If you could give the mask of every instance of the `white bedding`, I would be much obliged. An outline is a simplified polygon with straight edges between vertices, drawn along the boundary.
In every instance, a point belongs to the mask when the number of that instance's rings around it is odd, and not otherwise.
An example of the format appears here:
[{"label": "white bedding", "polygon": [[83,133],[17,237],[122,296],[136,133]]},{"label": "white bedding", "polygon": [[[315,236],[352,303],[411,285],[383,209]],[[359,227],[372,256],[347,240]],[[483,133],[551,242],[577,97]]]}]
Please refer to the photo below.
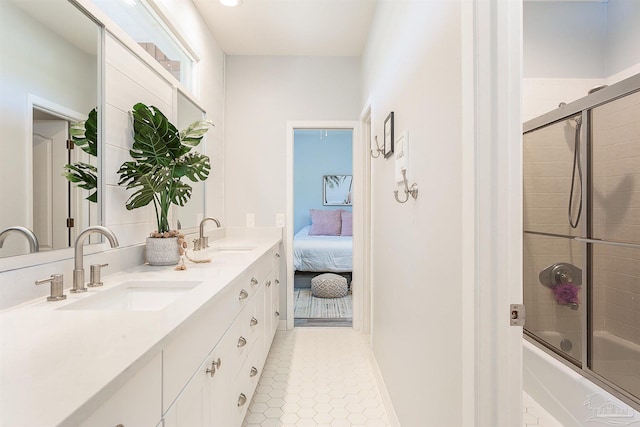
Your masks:
[{"label": "white bedding", "polygon": [[293,256],[294,270],[299,271],[328,272],[352,272],[352,236],[309,236],[309,232],[310,226],[306,226],[294,235],[294,244]]}]

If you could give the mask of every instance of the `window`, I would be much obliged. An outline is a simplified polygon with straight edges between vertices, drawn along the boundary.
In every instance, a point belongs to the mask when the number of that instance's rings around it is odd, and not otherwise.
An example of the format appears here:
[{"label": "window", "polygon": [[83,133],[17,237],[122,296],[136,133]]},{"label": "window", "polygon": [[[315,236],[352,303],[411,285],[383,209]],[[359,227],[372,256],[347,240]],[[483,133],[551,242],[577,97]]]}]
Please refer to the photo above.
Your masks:
[{"label": "window", "polygon": [[99,7],[118,25],[126,32],[160,64],[187,88],[192,89],[192,72],[195,59],[189,52],[161,18],[145,0],[92,0]]}]

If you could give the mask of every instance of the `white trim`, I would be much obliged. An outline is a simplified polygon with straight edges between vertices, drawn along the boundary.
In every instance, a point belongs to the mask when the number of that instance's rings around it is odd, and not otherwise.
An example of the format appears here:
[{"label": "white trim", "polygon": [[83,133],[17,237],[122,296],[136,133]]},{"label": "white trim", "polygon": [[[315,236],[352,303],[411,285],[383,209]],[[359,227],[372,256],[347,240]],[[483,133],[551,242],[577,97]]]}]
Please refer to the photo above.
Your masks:
[{"label": "white trim", "polygon": [[476,359],[475,426],[508,427],[522,425],[522,328],[509,326],[510,313],[509,304],[522,302],[522,216],[521,107],[522,1],[486,0],[475,0],[475,158],[476,164],[475,211],[475,266],[476,272],[475,355]]},{"label": "white trim", "polygon": [[399,419],[391,400],[390,396],[380,369],[374,354],[372,351],[368,352],[373,374],[379,390],[381,399],[385,409],[390,427],[401,427]]},{"label": "white trim", "polygon": [[462,225],[462,264],[461,268],[462,282],[462,295],[460,303],[462,310],[462,401],[466,403],[461,409],[463,426],[475,426],[476,410],[476,366],[475,343],[476,333],[475,328],[477,304],[476,296],[478,292],[475,276],[476,270],[476,247],[475,243],[476,229],[476,202],[475,131],[474,53],[474,8],[472,2],[463,2],[461,12],[461,82],[463,98],[462,103],[462,127],[461,131],[462,141]]},{"label": "white trim", "polygon": [[[293,159],[294,129],[353,129],[353,147],[361,145],[359,121],[287,121],[286,175],[286,214],[285,235],[283,240],[286,257],[286,275],[287,279],[286,294],[287,313],[286,322],[288,330],[294,329],[294,309],[293,305],[294,279],[293,258],[292,254],[293,242],[293,220],[294,216],[293,189],[294,180]],[[353,317],[355,326],[357,316],[361,316],[363,303],[362,294],[356,287],[353,293]],[[362,225],[362,211],[354,209],[353,219],[354,235],[354,252],[360,243],[355,235],[355,230]],[[361,185],[354,185],[353,201],[355,206],[362,197],[359,193]],[[361,176],[355,168],[355,161],[353,173],[354,183]],[[362,271],[362,266],[356,264],[354,259],[353,271]]]},{"label": "white trim", "polygon": [[372,316],[372,287],[371,283],[372,271],[371,254],[372,248],[371,211],[371,163],[372,159],[370,154],[372,113],[372,105],[367,102],[360,116],[360,136],[358,144],[354,144],[353,156],[354,162],[354,174],[360,178],[356,183],[356,192],[360,201],[353,207],[359,220],[354,226],[354,235],[362,237],[358,240],[359,244],[354,246],[354,262],[362,267],[355,278],[355,282],[360,291],[362,304],[357,317],[354,312],[354,329],[365,334],[371,334]]}]

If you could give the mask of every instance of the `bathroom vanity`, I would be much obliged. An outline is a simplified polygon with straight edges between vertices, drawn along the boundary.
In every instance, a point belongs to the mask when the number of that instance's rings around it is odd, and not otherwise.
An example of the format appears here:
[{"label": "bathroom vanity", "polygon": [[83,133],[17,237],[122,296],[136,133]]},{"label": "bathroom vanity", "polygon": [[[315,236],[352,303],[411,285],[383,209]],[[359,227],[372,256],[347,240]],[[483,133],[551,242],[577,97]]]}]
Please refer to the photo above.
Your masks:
[{"label": "bathroom vanity", "polygon": [[143,265],[104,277],[104,286],[81,294],[68,294],[65,301],[47,302],[44,297],[0,312],[3,343],[0,352],[0,426],[81,426],[85,427],[192,426],[240,426],[257,384],[279,320],[281,231],[276,232],[245,236],[226,237],[211,243],[209,250],[189,253],[194,258],[212,258],[210,263],[187,263],[188,270],[178,272],[172,267],[152,267]]}]

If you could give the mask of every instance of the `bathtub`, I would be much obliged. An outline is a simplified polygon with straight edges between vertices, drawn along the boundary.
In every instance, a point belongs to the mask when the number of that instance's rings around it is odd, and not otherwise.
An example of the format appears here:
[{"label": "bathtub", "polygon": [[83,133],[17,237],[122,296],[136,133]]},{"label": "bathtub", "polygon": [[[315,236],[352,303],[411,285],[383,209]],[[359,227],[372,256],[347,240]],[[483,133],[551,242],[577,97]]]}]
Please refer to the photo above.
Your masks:
[{"label": "bathtub", "polygon": [[[524,338],[523,343],[523,382],[524,390],[560,423],[565,427],[586,427],[629,426],[640,427],[640,413],[618,399],[594,383],[587,379]],[[605,333],[600,333],[594,338],[608,341],[600,343],[604,349],[622,343],[616,342],[616,338]],[[630,348],[624,348],[620,351],[628,351]]]}]

